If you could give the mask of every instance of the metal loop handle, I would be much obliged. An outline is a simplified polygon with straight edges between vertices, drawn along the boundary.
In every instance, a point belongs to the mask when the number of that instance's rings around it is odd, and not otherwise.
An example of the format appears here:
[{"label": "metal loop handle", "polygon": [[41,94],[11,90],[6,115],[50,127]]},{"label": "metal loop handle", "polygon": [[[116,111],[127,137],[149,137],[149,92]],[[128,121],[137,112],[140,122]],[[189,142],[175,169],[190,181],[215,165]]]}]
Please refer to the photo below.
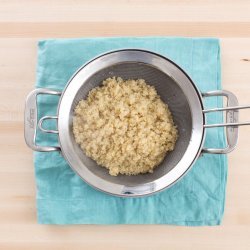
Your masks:
[{"label": "metal loop handle", "polygon": [[[56,91],[48,89],[44,89],[40,88],[41,89],[36,89],[31,92],[28,96],[26,100],[25,106],[24,121],[24,135],[26,143],[30,148],[36,151],[47,152],[55,151],[59,151],[61,147],[47,146],[42,146],[36,145],[35,139],[36,139],[37,116],[37,95],[42,94],[52,95],[56,95],[60,96],[61,92]],[[42,128],[42,124],[45,119],[48,119],[48,116],[47,117],[46,116],[42,118],[41,118],[39,122],[39,127],[43,132],[54,133],[58,133],[58,131],[50,130],[46,130]],[[54,115],[53,117],[49,117],[50,118],[55,119]]]},{"label": "metal loop handle", "polygon": [[227,107],[220,108],[216,108],[203,110],[204,114],[212,112],[215,112],[226,111],[226,123],[216,124],[205,124],[204,127],[205,128],[222,127],[226,127],[226,134],[227,146],[224,148],[217,148],[219,149],[211,148],[204,148],[203,151],[205,153],[221,154],[225,154],[230,152],[234,150],[237,144],[238,138],[238,126],[246,125],[250,125],[250,122],[238,122],[239,114],[238,110],[250,108],[250,105],[243,106],[239,106],[238,103],[237,97],[231,92],[224,90],[215,90],[217,91],[212,91],[205,93],[202,94],[203,97],[219,96],[223,96],[227,98]]},{"label": "metal loop handle", "polygon": [[44,129],[43,126],[42,127],[44,121],[46,120],[55,119],[53,120],[58,120],[58,117],[56,116],[45,116],[41,118],[38,123],[38,126],[40,130],[46,133],[50,133],[57,134],[59,133],[58,130],[52,130]]}]

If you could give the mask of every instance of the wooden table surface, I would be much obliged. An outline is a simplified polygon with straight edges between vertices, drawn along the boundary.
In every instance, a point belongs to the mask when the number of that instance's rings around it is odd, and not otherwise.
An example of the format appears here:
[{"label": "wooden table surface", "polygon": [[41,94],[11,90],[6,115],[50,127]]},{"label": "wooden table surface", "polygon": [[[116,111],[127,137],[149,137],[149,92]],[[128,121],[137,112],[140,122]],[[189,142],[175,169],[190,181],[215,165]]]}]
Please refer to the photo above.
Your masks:
[{"label": "wooden table surface", "polygon": [[[23,249],[27,250],[42,249],[147,249],[228,249],[250,249],[250,127],[241,127],[239,141],[237,149],[229,155],[229,165],[225,215],[222,227],[178,227],[165,225],[139,226],[135,225],[101,226],[88,225],[70,226],[60,226],[38,225],[36,218],[34,169],[32,161],[32,152],[25,144],[23,136],[23,114],[25,97],[34,86],[37,49],[37,42],[39,38],[62,37],[118,36],[138,36],[151,35],[174,36],[219,37],[221,41],[222,71],[222,80],[224,88],[234,92],[238,97],[241,104],[250,104],[250,0],[213,0],[209,1],[197,0],[147,0],[143,1],[121,0],[104,1],[90,0],[22,0],[0,0],[0,153],[0,249]],[[241,112],[241,120],[250,120],[250,110]]]}]

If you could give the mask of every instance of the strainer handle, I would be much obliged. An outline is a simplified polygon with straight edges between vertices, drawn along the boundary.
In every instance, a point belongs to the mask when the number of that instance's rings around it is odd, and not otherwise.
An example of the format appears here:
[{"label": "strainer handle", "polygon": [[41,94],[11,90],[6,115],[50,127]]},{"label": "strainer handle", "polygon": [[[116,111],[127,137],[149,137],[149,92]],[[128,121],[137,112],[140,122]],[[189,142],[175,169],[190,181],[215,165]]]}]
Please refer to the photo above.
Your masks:
[{"label": "strainer handle", "polygon": [[[60,96],[61,92],[56,91],[48,89],[39,88],[32,91],[27,97],[25,105],[24,120],[24,135],[26,143],[30,148],[36,151],[44,152],[59,151],[61,147],[47,146],[42,146],[36,145],[35,138],[36,140],[37,120],[37,97],[39,94],[56,95]],[[47,117],[43,117],[40,121],[40,123],[39,127],[41,127],[42,121],[47,118],[48,119]],[[44,130],[44,132],[50,132],[45,130]]]},{"label": "strainer handle", "polygon": [[202,93],[203,97],[219,96],[223,96],[227,98],[227,107],[220,108],[216,108],[203,110],[204,114],[212,112],[215,112],[226,111],[226,123],[218,124],[205,124],[204,127],[205,128],[222,127],[226,127],[226,134],[227,146],[224,148],[204,148],[203,151],[205,153],[222,154],[226,154],[234,150],[237,144],[238,138],[238,126],[246,125],[250,125],[250,122],[239,122],[239,114],[238,110],[243,109],[250,108],[250,105],[243,106],[239,106],[237,97],[231,92],[224,90],[218,90],[214,91],[211,91],[206,93]]}]

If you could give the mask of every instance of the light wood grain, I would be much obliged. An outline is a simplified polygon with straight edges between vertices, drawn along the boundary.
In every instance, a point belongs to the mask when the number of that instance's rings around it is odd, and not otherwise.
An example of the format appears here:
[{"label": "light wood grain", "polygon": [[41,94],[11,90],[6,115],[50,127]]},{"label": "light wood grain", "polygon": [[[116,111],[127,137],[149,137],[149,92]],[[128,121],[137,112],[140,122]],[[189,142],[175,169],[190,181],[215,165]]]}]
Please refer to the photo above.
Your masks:
[{"label": "light wood grain", "polygon": [[250,22],[174,22],[155,22],[151,23],[137,22],[130,23],[120,22],[76,22],[78,23],[70,22],[53,22],[45,23],[37,22],[33,23],[29,22],[6,22],[4,23],[0,23],[0,37],[17,38],[24,38],[28,37],[41,38],[48,38],[55,37],[66,38],[70,37],[111,36],[145,36],[149,35],[154,36],[175,36],[196,37],[194,36],[205,37],[250,37]]},{"label": "light wood grain", "polygon": [[181,22],[246,22],[250,20],[249,12],[250,8],[250,2],[247,0],[225,0],[221,1],[215,0],[210,0],[206,1],[202,0],[145,0],[101,0],[52,0],[22,0],[22,4],[17,0],[1,0],[0,19],[1,22],[85,22],[124,22],[128,23],[133,22],[170,22],[174,21]]},{"label": "light wood grain", "polygon": [[[222,80],[224,88],[233,91],[238,97],[241,104],[250,104],[250,1],[216,0],[207,1],[197,0],[161,0],[133,1],[61,0],[39,0],[35,1],[29,0],[18,1],[0,0],[0,145],[0,249],[16,249],[20,250],[49,249],[183,249],[189,250],[202,249],[250,249],[250,169],[249,165],[250,127],[241,127],[238,148],[229,155],[229,167],[225,214],[223,225],[218,227],[207,227],[197,228],[166,226],[130,226],[126,225],[114,226],[54,226],[38,225],[36,219],[35,195],[36,191],[32,158],[32,152],[26,147],[23,136],[23,111],[25,98],[29,91],[33,89],[35,80],[36,52],[37,39],[52,37],[120,36],[137,35],[205,36],[216,36],[221,38]],[[250,120],[250,111],[243,111],[240,116],[241,120]]]}]

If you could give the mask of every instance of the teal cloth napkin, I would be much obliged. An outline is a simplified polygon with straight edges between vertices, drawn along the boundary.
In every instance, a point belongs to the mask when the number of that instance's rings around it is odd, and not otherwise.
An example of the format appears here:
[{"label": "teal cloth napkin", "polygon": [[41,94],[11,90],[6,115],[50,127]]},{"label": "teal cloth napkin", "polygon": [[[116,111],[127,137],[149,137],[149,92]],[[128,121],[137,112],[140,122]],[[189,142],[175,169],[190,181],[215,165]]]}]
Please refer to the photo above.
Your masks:
[{"label": "teal cloth napkin", "polygon": [[[199,158],[189,173],[176,184],[167,190],[148,197],[140,198],[122,198],[110,196],[92,188],[73,172],[59,152],[46,153],[42,152],[35,152],[34,157],[37,192],[37,201],[38,221],[42,224],[168,224],[197,226],[202,225],[217,225],[221,223],[224,211],[225,191],[227,171],[227,157],[222,155],[205,154]],[[36,87],[62,90],[73,73],[86,62],[99,54],[112,50],[124,48],[139,48],[153,51],[169,58],[175,62],[187,72],[201,91],[221,89],[220,72],[220,49],[218,39],[167,38],[163,37],[139,37],[135,38],[127,37],[125,38],[96,38],[43,40],[39,42],[37,76]],[[38,100],[38,113],[40,117],[46,115],[56,115],[58,97],[42,95]],[[209,147],[223,147],[225,143],[223,129],[208,129],[205,144]],[[41,145],[57,145],[57,136],[38,131],[36,142]],[[222,100],[216,97],[205,99],[206,107],[216,107],[222,105]],[[207,118],[209,123],[222,121],[222,114],[214,113]],[[54,124],[46,124],[50,129]]]}]

